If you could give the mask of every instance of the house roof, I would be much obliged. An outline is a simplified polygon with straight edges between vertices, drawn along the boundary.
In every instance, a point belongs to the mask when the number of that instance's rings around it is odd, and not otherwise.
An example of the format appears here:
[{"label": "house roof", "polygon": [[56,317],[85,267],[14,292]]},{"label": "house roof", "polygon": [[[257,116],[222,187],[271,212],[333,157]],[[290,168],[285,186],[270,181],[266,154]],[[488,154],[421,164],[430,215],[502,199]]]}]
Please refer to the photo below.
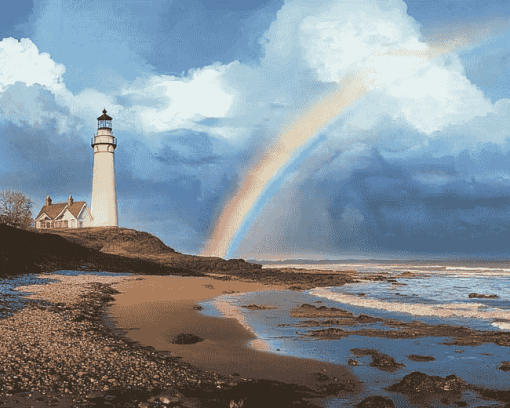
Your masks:
[{"label": "house roof", "polygon": [[56,219],[60,214],[64,212],[65,209],[69,210],[72,215],[77,218],[82,208],[86,203],[83,201],[78,201],[69,206],[68,207],[68,203],[56,203],[49,205],[44,205],[40,211],[36,218],[37,219],[44,213],[48,215],[52,220]]},{"label": "house roof", "polygon": [[[84,200],[79,202],[75,202],[70,206],[68,206],[66,205],[65,209],[69,211],[75,218],[78,218],[78,216],[82,208],[85,204]],[[65,213],[63,210],[59,217],[56,219],[59,219],[63,217]]]},{"label": "house roof", "polygon": [[78,218],[78,216],[83,206],[84,205],[86,204],[85,201],[76,201],[78,202],[74,202],[68,209],[75,218]]},{"label": "house roof", "polygon": [[36,218],[37,219],[44,213],[48,215],[51,219],[55,219],[65,208],[68,204],[66,203],[56,203],[54,204],[48,205],[44,205],[40,211]]}]

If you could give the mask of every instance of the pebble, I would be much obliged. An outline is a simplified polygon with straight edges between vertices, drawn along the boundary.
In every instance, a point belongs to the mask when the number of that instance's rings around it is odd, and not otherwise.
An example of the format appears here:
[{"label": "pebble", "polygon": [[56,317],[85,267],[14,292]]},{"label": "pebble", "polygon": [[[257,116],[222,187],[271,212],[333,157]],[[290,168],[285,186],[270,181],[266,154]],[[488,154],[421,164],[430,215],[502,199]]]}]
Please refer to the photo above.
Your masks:
[{"label": "pebble", "polygon": [[[155,352],[152,348],[128,341],[105,326],[102,316],[103,304],[114,299],[111,295],[118,292],[110,286],[127,277],[109,277],[105,279],[95,276],[88,281],[82,276],[59,276],[62,282],[19,288],[34,294],[29,296],[32,300],[28,306],[13,315],[0,320],[0,406],[8,404],[12,396],[23,396],[24,406],[28,406],[37,398],[48,406],[59,405],[63,397],[74,399],[78,406],[98,398],[103,400],[102,404],[111,405],[118,394],[129,392],[133,399],[127,406],[148,407],[163,403],[169,404],[180,403],[185,407],[182,394],[177,393],[179,388],[199,383],[202,389],[213,389],[221,379],[221,375],[211,372],[202,372],[190,365]],[[163,400],[156,396],[151,404],[146,396],[156,391],[165,393]],[[38,307],[37,300],[51,302],[49,307]],[[239,379],[235,384],[244,380]]]}]

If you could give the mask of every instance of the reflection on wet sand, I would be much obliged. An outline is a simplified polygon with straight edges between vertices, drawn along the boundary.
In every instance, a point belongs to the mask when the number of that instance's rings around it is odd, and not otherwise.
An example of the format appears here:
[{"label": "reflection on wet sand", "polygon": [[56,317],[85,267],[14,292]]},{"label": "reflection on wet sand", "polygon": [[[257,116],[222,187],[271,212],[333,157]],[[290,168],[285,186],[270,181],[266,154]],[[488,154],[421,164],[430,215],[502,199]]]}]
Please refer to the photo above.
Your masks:
[{"label": "reflection on wet sand", "polygon": [[[252,333],[255,334],[254,330],[252,328],[246,321],[244,315],[240,312],[239,308],[221,298],[216,298],[213,304],[216,309],[223,314],[224,318],[230,318],[234,319],[246,329]],[[269,347],[267,343],[263,340],[259,338],[250,341],[250,346],[257,350],[262,351],[268,351]]]}]

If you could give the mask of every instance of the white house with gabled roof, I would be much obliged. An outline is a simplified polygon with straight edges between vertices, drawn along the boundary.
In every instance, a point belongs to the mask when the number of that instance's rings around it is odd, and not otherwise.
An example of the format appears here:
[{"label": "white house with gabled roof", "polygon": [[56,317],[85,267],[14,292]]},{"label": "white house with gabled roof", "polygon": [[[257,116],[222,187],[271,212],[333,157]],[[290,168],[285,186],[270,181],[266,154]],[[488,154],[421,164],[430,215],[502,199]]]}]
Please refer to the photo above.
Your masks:
[{"label": "white house with gabled roof", "polygon": [[63,203],[53,203],[51,197],[47,196],[44,205],[35,219],[35,227],[39,229],[58,228],[79,228],[92,226],[92,216],[86,202],[82,201],[74,201],[73,197],[69,196],[68,201]]}]

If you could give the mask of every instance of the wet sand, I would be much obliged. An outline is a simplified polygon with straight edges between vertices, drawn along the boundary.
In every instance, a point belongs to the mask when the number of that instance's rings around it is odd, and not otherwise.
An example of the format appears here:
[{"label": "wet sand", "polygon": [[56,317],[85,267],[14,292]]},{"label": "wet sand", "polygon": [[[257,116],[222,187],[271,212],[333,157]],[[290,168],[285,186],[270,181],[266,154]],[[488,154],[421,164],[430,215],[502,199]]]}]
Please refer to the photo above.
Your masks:
[{"label": "wet sand", "polygon": [[[201,315],[195,308],[197,303],[226,293],[284,289],[284,287],[263,285],[258,283],[235,281],[223,281],[210,278],[148,276],[136,281],[126,281],[114,287],[122,293],[115,296],[115,300],[108,309],[109,316],[114,320],[117,327],[123,330],[130,339],[146,346],[151,346],[162,352],[169,352],[174,356],[178,356],[199,369],[213,371],[226,376],[237,374],[246,378],[275,380],[314,388],[316,377],[320,374],[338,378],[342,382],[356,380],[347,367],[311,360],[276,355],[265,352],[266,346],[262,340],[257,340],[237,309],[224,302],[216,305],[226,317],[211,317]],[[192,344],[181,345],[172,343],[179,334],[192,334],[205,340]],[[250,342],[255,349],[248,347]]]},{"label": "wet sand", "polygon": [[[115,296],[116,300],[110,307],[109,314],[115,317],[117,326],[126,330],[127,337],[144,345],[149,345],[160,351],[167,351],[202,370],[209,370],[231,378],[237,374],[244,378],[270,379],[320,390],[321,375],[349,383],[349,400],[363,389],[358,380],[354,377],[348,365],[334,365],[313,360],[274,355],[264,351],[267,347],[263,341],[256,338],[237,307],[223,300],[216,300],[215,308],[221,311],[223,317],[210,317],[199,314],[195,309],[196,303],[225,294],[244,293],[254,291],[289,289],[286,287],[234,280],[220,280],[209,278],[183,277],[147,277],[139,281],[128,281],[114,287],[123,293]],[[334,322],[317,320],[302,322],[319,326],[338,325],[343,320],[353,321],[381,320],[383,324],[399,329],[394,331],[364,329],[345,333],[340,329],[317,330],[308,338],[331,339],[354,334],[372,337],[413,338],[424,336],[442,336],[453,337],[452,344],[473,346],[485,342],[493,342],[502,346],[508,345],[510,334],[498,332],[480,332],[460,327],[444,325],[435,326],[416,322],[405,323],[388,319],[377,319],[362,315],[355,317],[340,309],[303,305],[292,313],[298,313],[300,318],[337,318]],[[373,360],[371,366],[385,370],[396,370],[401,366],[392,357],[375,350],[353,349],[361,355],[371,355]],[[432,384],[440,384],[448,395],[442,396],[443,400],[450,399],[457,404],[464,404],[456,390],[450,390],[450,382],[458,378],[452,375],[443,379],[412,372],[413,376],[420,375]],[[404,394],[410,393],[414,403],[420,406],[429,406],[427,401],[412,381],[414,377],[409,374],[408,388],[398,391]],[[499,396],[498,392],[462,383],[465,389],[470,389],[479,395],[489,394],[497,400],[508,402],[506,394]],[[205,340],[193,344],[183,345],[172,343],[179,334],[191,334]],[[418,361],[430,361],[430,357],[417,355]],[[340,396],[342,390],[336,389],[330,395]],[[254,310],[265,305],[250,305]]]},{"label": "wet sand", "polygon": [[[226,311],[229,318],[213,318],[200,316],[194,308],[197,302],[227,292],[273,289],[256,283],[227,282],[210,278],[193,278],[126,275],[121,276],[52,274],[37,276],[55,280],[41,285],[17,286],[19,292],[27,292],[27,305],[0,321],[0,406],[87,406],[109,406],[150,408],[164,405],[187,408],[254,407],[317,407],[325,397],[358,391],[362,388],[346,368],[330,364],[277,356],[245,347],[247,342],[256,338],[239,319],[237,310]],[[114,309],[123,313],[125,323],[138,323],[137,331],[132,327],[134,342],[117,330],[105,313],[113,301]],[[172,343],[175,338],[198,339],[200,335],[204,340],[194,344],[181,345]],[[159,354],[150,344],[158,345]]]}]

